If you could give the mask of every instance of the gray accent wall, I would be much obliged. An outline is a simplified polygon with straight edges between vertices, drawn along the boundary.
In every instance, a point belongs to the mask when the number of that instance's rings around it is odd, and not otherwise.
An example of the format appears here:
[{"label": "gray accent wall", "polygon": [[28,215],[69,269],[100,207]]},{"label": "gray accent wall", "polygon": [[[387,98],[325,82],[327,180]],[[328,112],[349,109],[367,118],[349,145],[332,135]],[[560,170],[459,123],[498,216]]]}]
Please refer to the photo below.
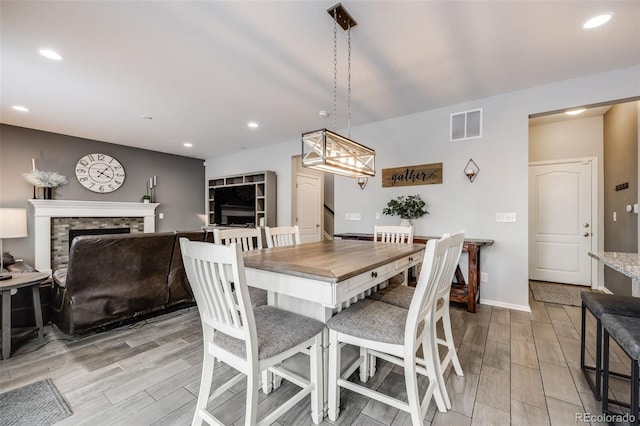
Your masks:
[{"label": "gray accent wall", "polygon": [[[604,247],[605,251],[627,252],[638,253],[638,214],[626,212],[626,206],[638,203],[638,102],[630,102],[614,105],[604,116],[604,172],[605,238]],[[604,275],[604,286],[615,294],[631,296],[631,279],[610,268],[605,268]],[[628,182],[629,188],[615,192],[615,186]],[[616,212],[617,220],[613,221],[613,212]]]},{"label": "gray accent wall", "polygon": [[[199,229],[205,223],[204,200],[205,169],[203,160],[64,135],[1,124],[0,129],[0,208],[29,208],[28,199],[33,198],[33,186],[24,179],[22,174],[31,170],[34,157],[38,169],[57,172],[66,176],[69,183],[54,191],[53,199],[69,200],[137,202],[146,192],[146,182],[153,176],[157,176],[156,200],[160,205],[156,211],[156,232]],[[79,158],[91,153],[102,153],[110,155],[122,163],[126,172],[126,180],[118,190],[105,194],[92,192],[80,185],[75,176],[74,169]],[[4,250],[33,264],[33,219],[29,214],[28,223],[29,238],[4,240]],[[159,213],[165,217],[159,220]]]}]

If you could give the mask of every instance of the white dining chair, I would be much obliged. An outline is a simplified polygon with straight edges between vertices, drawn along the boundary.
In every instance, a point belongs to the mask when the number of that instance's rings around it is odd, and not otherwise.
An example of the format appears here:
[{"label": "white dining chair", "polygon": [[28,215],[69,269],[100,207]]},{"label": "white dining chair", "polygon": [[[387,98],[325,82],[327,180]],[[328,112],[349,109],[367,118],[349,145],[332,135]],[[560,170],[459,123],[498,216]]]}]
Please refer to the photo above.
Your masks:
[{"label": "white dining chair", "polygon": [[265,235],[268,248],[296,245],[301,243],[299,227],[296,225],[289,227],[265,227]]},{"label": "white dining chair", "polygon": [[409,244],[413,243],[414,231],[414,226],[388,226],[376,225],[374,228],[374,241],[388,242]]},{"label": "white dining chair", "polygon": [[[331,421],[336,421],[339,415],[340,399],[340,388],[345,388],[410,413],[413,425],[422,425],[430,402],[433,397],[439,411],[446,412],[446,404],[439,385],[443,381],[439,363],[433,356],[438,353],[434,341],[430,335],[433,331],[433,318],[438,281],[443,272],[448,248],[448,237],[437,240],[430,240],[427,244],[415,296],[409,310],[372,299],[366,299],[350,306],[331,318],[327,323],[329,332],[328,414]],[[360,366],[368,362],[367,352],[404,368],[407,402],[376,391],[362,385],[349,381],[348,377]],[[344,343],[361,347],[361,357],[345,369],[341,365],[341,347]],[[418,373],[429,378],[429,384],[421,401],[418,390]],[[418,365],[416,354],[420,346],[424,355],[424,365]]]},{"label": "white dining chair", "polygon": [[[263,248],[262,239],[262,233],[260,228],[243,228],[213,229],[214,244],[228,245],[236,242],[240,246],[242,251],[249,251]],[[267,291],[249,286],[249,293],[253,307],[257,306],[266,305],[268,301],[268,296]]]},{"label": "white dining chair", "polygon": [[[456,350],[452,330],[450,316],[450,294],[454,274],[459,261],[464,241],[464,232],[462,231],[449,236],[449,244],[445,267],[436,292],[436,300],[437,308],[435,312],[434,323],[434,331],[438,321],[442,321],[444,335],[444,339],[439,339],[435,333],[433,336],[436,340],[437,344],[446,348],[446,352],[441,362],[441,371],[445,371],[449,364],[452,363],[454,370],[458,376],[463,376],[463,371]],[[380,300],[383,302],[406,309],[409,309],[414,297],[416,293],[413,287],[398,286],[385,293]],[[441,385],[445,399],[447,403],[447,408],[451,408],[444,382]]]},{"label": "white dining chair", "polygon": [[[191,241],[181,237],[180,244],[186,273],[193,290],[203,327],[204,358],[198,399],[192,425],[201,425],[203,421],[217,425],[223,424],[207,408],[212,386],[215,362],[221,361],[240,372],[236,376],[216,387],[210,398],[215,399],[246,377],[246,403],[244,425],[249,426],[270,424],[308,395],[311,395],[311,415],[313,423],[318,424],[322,419],[323,406],[322,343],[323,323],[316,320],[270,306],[251,307],[246,280],[242,254],[237,243],[227,246]],[[289,399],[279,403],[279,407],[256,423],[260,373],[266,371],[280,376],[302,388]],[[282,367],[279,363],[299,352],[310,354],[309,380]]]}]

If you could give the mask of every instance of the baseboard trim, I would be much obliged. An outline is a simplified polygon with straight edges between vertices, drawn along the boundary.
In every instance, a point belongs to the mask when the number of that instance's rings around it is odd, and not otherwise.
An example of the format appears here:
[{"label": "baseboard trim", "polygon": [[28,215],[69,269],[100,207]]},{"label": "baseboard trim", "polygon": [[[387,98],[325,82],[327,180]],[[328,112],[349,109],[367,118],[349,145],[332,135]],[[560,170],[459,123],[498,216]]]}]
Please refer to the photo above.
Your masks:
[{"label": "baseboard trim", "polygon": [[483,304],[492,306],[520,311],[531,313],[531,309],[529,305],[520,305],[508,303],[492,300],[482,299],[481,297],[480,303]]}]

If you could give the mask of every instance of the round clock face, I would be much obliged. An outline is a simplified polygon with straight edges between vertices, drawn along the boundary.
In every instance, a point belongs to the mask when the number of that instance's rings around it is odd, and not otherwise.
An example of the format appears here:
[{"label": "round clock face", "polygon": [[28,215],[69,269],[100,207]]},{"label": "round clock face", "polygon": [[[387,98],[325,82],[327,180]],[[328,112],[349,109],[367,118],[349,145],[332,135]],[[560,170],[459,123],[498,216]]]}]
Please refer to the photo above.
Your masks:
[{"label": "round clock face", "polygon": [[114,158],[105,154],[96,153],[89,154],[81,158],[76,164],[75,173],[78,180],[84,187],[94,192],[101,193],[107,193],[115,191],[124,183],[125,177],[125,171],[121,163]]}]

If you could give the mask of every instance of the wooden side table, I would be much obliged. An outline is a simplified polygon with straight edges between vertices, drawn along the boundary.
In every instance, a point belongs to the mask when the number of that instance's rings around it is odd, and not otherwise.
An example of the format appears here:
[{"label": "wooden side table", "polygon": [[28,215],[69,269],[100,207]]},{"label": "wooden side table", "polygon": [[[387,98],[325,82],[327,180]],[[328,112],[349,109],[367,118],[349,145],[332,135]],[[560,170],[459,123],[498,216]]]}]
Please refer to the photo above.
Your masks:
[{"label": "wooden side table", "polygon": [[0,281],[0,293],[2,297],[2,359],[8,359],[11,353],[11,290],[27,287],[31,287],[32,291],[36,328],[30,331],[37,331],[39,339],[43,339],[44,335],[39,286],[41,283],[49,278],[49,274],[40,272],[30,272],[26,273],[18,273],[14,274],[12,279]]}]

